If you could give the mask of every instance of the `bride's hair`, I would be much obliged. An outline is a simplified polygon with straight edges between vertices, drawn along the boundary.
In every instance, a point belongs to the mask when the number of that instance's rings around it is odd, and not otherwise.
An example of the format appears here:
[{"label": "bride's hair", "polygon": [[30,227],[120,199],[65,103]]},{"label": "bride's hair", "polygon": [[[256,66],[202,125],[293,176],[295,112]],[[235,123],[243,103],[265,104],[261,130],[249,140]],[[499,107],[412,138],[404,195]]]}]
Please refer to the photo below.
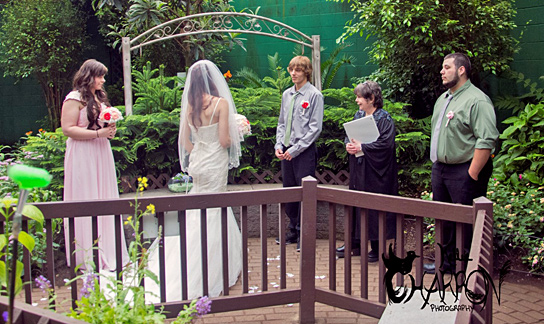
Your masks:
[{"label": "bride's hair", "polygon": [[[97,103],[91,89],[94,85],[95,77],[104,77],[108,71],[105,65],[93,59],[90,59],[85,61],[75,75],[73,81],[73,90],[77,90],[80,92],[82,101],[87,107],[87,116],[89,123],[88,128],[91,129],[95,124],[98,125],[97,120],[100,113],[100,103]],[[94,92],[99,101],[108,105],[109,107],[109,103],[106,92],[103,88]]]},{"label": "bride's hair", "polygon": [[244,140],[239,131],[235,116],[237,112],[231,93],[224,75],[214,63],[208,60],[199,60],[190,67],[187,72],[187,76],[181,102],[180,121],[180,126],[178,142],[178,152],[181,169],[185,172],[189,172],[189,157],[195,144],[199,141],[199,137],[195,135],[193,127],[201,126],[206,122],[200,118],[203,111],[210,106],[213,108],[214,103],[209,99],[215,97],[220,98],[228,107],[228,127],[228,134],[230,137],[230,145],[227,149],[228,153],[228,168],[234,168],[239,166],[239,161],[241,154],[241,147],[240,142]]},{"label": "bride's hair", "polygon": [[219,96],[217,88],[211,77],[210,72],[204,64],[199,64],[197,63],[191,71],[191,83],[186,90],[188,93],[188,102],[192,109],[191,108],[190,116],[193,126],[197,127],[202,125],[202,122],[200,118],[201,112],[209,107],[211,101],[204,107],[203,97],[206,93],[212,96]]}]

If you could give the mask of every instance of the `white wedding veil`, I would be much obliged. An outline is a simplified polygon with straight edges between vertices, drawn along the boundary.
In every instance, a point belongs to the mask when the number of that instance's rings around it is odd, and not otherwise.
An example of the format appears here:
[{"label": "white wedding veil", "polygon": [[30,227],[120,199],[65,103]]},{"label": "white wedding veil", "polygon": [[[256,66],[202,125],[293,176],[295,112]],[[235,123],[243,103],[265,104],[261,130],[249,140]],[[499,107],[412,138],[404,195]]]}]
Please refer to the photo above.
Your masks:
[{"label": "white wedding veil", "polygon": [[241,153],[240,142],[241,138],[235,118],[236,110],[231,93],[224,76],[216,65],[208,60],[200,60],[195,63],[189,68],[182,97],[180,119],[180,129],[178,141],[180,165],[183,171],[187,172],[189,164],[189,157],[190,153],[187,149],[187,142],[183,139],[188,138],[194,145],[189,124],[193,124],[189,115],[189,103],[203,107],[202,98],[205,93],[213,96],[222,98],[221,100],[227,101],[229,108],[229,132],[231,143],[228,152],[229,159],[228,164],[229,169],[234,168],[239,166],[239,160]]}]

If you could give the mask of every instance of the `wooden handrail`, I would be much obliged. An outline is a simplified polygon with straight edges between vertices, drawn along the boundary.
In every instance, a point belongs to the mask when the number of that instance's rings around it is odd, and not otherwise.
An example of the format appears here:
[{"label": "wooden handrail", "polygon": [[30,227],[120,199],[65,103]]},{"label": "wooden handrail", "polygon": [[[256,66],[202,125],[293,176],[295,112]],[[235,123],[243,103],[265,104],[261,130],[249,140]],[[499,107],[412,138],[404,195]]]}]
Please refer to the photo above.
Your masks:
[{"label": "wooden handrail", "polygon": [[[472,260],[468,263],[466,272],[467,278],[467,287],[463,289],[460,301],[460,305],[464,305],[474,307],[472,312],[461,311],[457,313],[455,324],[492,324],[493,297],[494,297],[492,285],[487,286],[483,284],[485,280],[492,280],[493,272],[493,238],[485,233],[492,233],[493,227],[493,214],[492,203],[488,200],[484,198],[479,198],[474,201],[475,218],[471,250],[469,258]],[[486,300],[484,304],[476,305],[469,300],[467,296],[467,290],[485,296]],[[482,277],[489,274],[489,278]]]},{"label": "wooden handrail", "polygon": [[[15,302],[13,323],[38,324],[38,323],[61,324],[85,324],[86,322],[64,316],[64,315],[55,313],[54,311],[38,308],[26,303]],[[0,296],[0,314],[7,310],[9,301],[7,297]]]},{"label": "wooden handrail", "polygon": [[[300,271],[306,275],[301,277],[301,284],[299,289],[286,289],[286,254],[284,245],[280,246],[280,290],[248,295],[247,252],[243,253],[242,296],[231,296],[228,292],[228,287],[224,287],[225,296],[213,298],[214,305],[213,312],[228,311],[300,302],[300,322],[312,322],[315,318],[315,303],[319,302],[372,316],[379,317],[385,308],[384,286],[380,285],[379,302],[368,300],[368,287],[365,282],[369,280],[367,258],[361,258],[361,296],[351,296],[351,256],[346,254],[344,272],[346,286],[343,293],[337,292],[335,251],[336,245],[336,228],[330,228],[329,259],[329,289],[317,288],[315,282],[316,217],[318,201],[329,204],[329,226],[336,227],[336,207],[342,205],[348,225],[352,208],[361,207],[364,220],[368,209],[380,210],[380,237],[385,238],[385,212],[397,214],[397,252],[400,258],[404,253],[402,223],[406,214],[415,217],[416,254],[423,255],[423,217],[453,221],[459,224],[474,224],[474,232],[468,272],[481,266],[491,273],[492,269],[492,215],[492,204],[484,198],[477,199],[473,206],[467,206],[385,195],[319,186],[316,179],[305,179],[302,187],[186,195],[182,194],[157,197],[138,197],[139,210],[144,210],[148,204],[154,204],[160,223],[164,225],[164,212],[179,211],[180,231],[184,229],[185,210],[198,209],[205,213],[207,208],[221,208],[225,212],[227,207],[241,206],[240,217],[243,241],[242,246],[247,250],[247,228],[248,206],[260,206],[260,219],[261,247],[265,262],[267,253],[266,236],[268,224],[268,205],[277,203],[280,216],[280,237],[285,236],[285,203],[302,201],[301,232],[301,257]],[[115,200],[36,203],[45,216],[48,242],[52,242],[51,220],[57,218],[67,218],[71,220],[92,214],[96,220],[103,215],[134,214],[134,198],[121,198]],[[163,306],[174,317],[189,301],[165,302],[155,306]],[[489,324],[492,308],[489,301],[484,309],[478,312],[472,319],[483,318]],[[422,258],[414,260],[417,278],[422,276]],[[262,264],[262,287],[267,287],[266,262]],[[458,323],[467,324],[466,319],[461,318],[468,312],[459,312]],[[54,250],[47,248],[47,258],[52,263]],[[49,269],[48,275],[54,286],[54,270]],[[384,240],[380,244],[380,251],[385,252],[387,247]],[[77,299],[78,290],[72,287],[72,297]],[[366,229],[361,232],[361,239],[367,240]],[[385,269],[382,263],[379,272],[383,275]],[[349,239],[345,239],[346,248],[349,248]],[[180,269],[187,271],[186,267],[181,264]],[[397,278],[397,282],[402,284],[402,278]],[[364,246],[362,253],[368,252]],[[186,296],[186,290],[181,296]]]}]

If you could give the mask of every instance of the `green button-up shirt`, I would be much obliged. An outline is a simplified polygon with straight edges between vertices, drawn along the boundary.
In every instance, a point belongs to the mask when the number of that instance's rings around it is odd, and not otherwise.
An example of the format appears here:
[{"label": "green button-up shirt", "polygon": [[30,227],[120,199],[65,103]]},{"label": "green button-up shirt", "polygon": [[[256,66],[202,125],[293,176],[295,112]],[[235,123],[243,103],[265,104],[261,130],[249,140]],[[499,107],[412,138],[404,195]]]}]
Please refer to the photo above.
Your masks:
[{"label": "green button-up shirt", "polygon": [[[493,152],[495,148],[499,133],[496,127],[496,117],[493,105],[490,98],[468,80],[458,90],[453,93],[453,97],[444,114],[438,137],[437,152],[437,161],[449,164],[458,164],[470,161],[473,157],[475,149],[489,149]],[[449,90],[441,95],[435,104],[432,120],[432,125],[431,129],[434,129],[441,110],[443,108],[448,96],[452,95],[451,91]],[[453,117],[448,119],[448,114]]]}]

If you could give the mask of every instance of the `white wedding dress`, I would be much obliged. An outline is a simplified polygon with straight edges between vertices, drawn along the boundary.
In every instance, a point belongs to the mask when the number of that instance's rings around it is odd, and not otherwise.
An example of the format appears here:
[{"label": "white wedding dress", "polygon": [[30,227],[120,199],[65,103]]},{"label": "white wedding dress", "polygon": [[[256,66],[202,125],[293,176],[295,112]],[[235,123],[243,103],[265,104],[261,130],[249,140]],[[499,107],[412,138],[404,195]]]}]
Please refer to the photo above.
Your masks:
[{"label": "white wedding dress", "polygon": [[[228,166],[228,151],[220,145],[219,138],[218,123],[196,128],[190,125],[194,146],[189,158],[189,173],[193,178],[193,186],[189,194],[217,192],[226,192],[227,188]],[[200,210],[187,210],[186,215],[187,269],[188,299],[193,299],[203,296],[200,220]],[[221,208],[207,209],[208,275],[208,297],[218,297],[223,291],[222,265],[221,222]],[[162,238],[165,247],[166,281],[166,301],[182,301],[181,288],[180,249],[179,236],[167,236]],[[242,268],[241,233],[231,208],[228,207],[228,239],[229,287],[236,283]],[[159,276],[158,239],[150,247],[149,269]],[[160,302],[159,295],[160,289],[153,281],[148,279],[145,283],[146,290],[153,292],[156,296],[146,296],[146,301],[154,303]],[[216,105],[210,121],[215,113]]]}]

